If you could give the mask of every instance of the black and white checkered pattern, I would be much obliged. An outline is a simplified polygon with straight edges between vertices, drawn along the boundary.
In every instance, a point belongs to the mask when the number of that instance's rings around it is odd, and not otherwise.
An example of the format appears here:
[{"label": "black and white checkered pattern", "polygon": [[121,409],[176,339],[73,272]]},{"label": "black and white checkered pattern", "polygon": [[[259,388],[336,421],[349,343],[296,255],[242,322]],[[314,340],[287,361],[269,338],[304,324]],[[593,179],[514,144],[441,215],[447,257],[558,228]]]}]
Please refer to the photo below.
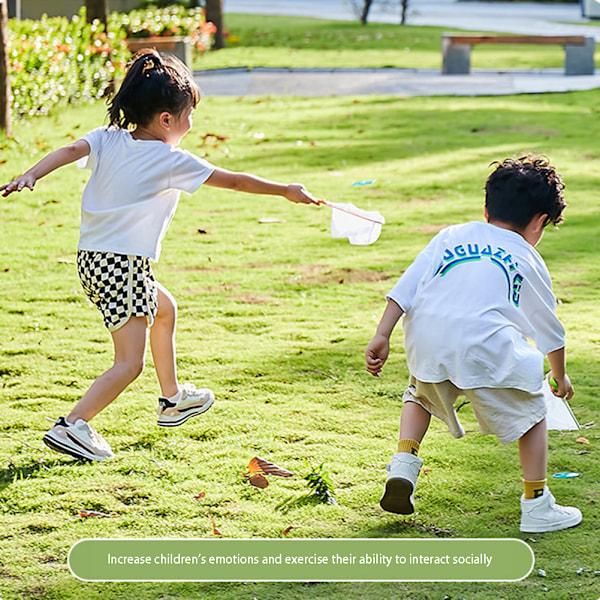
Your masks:
[{"label": "black and white checkered pattern", "polygon": [[131,316],[141,317],[146,316],[151,326],[157,311],[157,286],[147,257],[133,256],[104,252],[79,250],[77,257],[78,273],[84,292],[88,298],[102,313],[105,326],[111,331],[115,331],[126,323]]}]

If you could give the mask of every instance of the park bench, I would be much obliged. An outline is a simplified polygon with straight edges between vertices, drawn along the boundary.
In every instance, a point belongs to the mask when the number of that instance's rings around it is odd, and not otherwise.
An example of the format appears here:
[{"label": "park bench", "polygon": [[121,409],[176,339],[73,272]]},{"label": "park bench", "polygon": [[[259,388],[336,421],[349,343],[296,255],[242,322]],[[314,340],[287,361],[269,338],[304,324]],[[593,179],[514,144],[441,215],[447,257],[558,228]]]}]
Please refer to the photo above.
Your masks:
[{"label": "park bench", "polygon": [[501,35],[479,34],[462,34],[446,33],[442,35],[443,74],[470,74],[470,54],[473,46],[479,44],[525,44],[548,45],[562,45],[565,50],[565,75],[594,75],[594,60],[595,38],[577,35]]}]

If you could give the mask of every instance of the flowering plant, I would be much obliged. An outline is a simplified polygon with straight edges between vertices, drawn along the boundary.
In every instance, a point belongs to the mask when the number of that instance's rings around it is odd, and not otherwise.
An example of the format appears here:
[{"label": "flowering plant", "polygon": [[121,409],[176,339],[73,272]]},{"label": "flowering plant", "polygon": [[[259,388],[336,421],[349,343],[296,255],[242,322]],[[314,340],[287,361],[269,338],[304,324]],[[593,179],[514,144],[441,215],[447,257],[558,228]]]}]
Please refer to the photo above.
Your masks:
[{"label": "flowering plant", "polygon": [[113,80],[124,73],[129,54],[125,45],[120,42],[124,36],[120,31],[111,30],[107,33],[99,22],[87,24],[84,9],[71,19],[59,17],[55,18],[42,17],[39,21],[10,19],[8,30],[8,48],[11,86],[13,91],[13,114],[18,117],[48,114],[53,107],[63,104],[94,100],[104,96]]},{"label": "flowering plant", "polygon": [[172,6],[167,8],[142,10],[133,11],[125,15],[113,13],[113,18],[118,22],[118,26],[123,30],[128,38],[139,38],[181,36],[188,37],[199,52],[210,49],[212,42],[212,38],[216,30],[215,25],[205,20],[205,10],[200,8],[188,9],[178,6]]}]

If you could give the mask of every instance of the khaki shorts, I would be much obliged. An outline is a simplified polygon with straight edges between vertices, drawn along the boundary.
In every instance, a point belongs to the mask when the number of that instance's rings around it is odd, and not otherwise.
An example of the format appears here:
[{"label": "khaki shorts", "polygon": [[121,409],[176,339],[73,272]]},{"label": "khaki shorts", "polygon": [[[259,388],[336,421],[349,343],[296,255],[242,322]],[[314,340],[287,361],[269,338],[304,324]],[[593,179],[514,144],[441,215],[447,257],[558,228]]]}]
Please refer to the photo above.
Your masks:
[{"label": "khaki shorts", "polygon": [[494,434],[500,443],[507,444],[519,439],[535,425],[546,417],[546,407],[542,389],[535,393],[509,388],[479,388],[468,390],[461,390],[448,380],[438,383],[424,383],[411,376],[409,386],[404,393],[402,402],[414,402],[422,406],[425,410],[445,423],[454,438],[462,437],[465,433],[454,407],[458,396],[464,396],[469,400],[482,434]]}]

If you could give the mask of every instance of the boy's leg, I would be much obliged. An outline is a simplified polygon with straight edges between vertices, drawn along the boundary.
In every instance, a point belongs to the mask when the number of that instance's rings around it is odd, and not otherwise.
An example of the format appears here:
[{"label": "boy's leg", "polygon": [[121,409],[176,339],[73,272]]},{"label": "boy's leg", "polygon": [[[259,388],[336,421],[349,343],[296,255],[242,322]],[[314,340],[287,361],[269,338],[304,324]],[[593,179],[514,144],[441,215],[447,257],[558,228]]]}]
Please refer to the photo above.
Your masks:
[{"label": "boy's leg", "polygon": [[425,410],[422,406],[414,402],[405,402],[402,410],[398,446],[398,452],[407,452],[417,456],[419,450],[420,444],[429,426],[431,418],[431,414]]},{"label": "boy's leg", "polygon": [[545,418],[523,435],[519,440],[519,452],[523,474],[525,491],[521,499],[521,518],[520,531],[534,533],[554,531],[572,527],[580,523],[582,519],[582,515],[578,508],[557,505],[552,494],[546,486],[547,450],[547,428]]},{"label": "boy's leg", "polygon": [[423,462],[418,456],[420,444],[429,426],[431,414],[420,405],[411,401],[405,401],[402,410],[398,448],[387,468],[389,472],[383,497],[380,502],[381,507],[386,511],[401,514],[410,514],[414,512],[414,492],[419,472]]},{"label": "boy's leg", "polygon": [[108,443],[87,422],[112,402],[141,372],[143,368],[146,341],[147,321],[145,317],[131,317],[126,324],[112,333],[115,354],[113,367],[98,377],[66,418],[60,417],[52,428],[45,434],[43,441],[53,449],[80,459],[99,461],[111,459],[114,455]]},{"label": "boy's leg", "polygon": [[547,462],[547,433],[546,420],[543,419],[523,435],[519,440],[519,453],[523,476],[525,490],[524,495],[525,499],[532,499],[542,495],[546,484]]},{"label": "boy's leg", "polygon": [[150,331],[150,342],[153,359],[162,394],[159,399],[158,422],[160,426],[170,427],[180,425],[192,417],[201,414],[210,408],[214,401],[214,393],[208,389],[196,389],[194,385],[187,383],[180,386],[178,383],[176,357],[175,335],[177,316],[177,305],[175,299],[166,288],[157,282],[158,300],[158,306],[157,313]]}]

